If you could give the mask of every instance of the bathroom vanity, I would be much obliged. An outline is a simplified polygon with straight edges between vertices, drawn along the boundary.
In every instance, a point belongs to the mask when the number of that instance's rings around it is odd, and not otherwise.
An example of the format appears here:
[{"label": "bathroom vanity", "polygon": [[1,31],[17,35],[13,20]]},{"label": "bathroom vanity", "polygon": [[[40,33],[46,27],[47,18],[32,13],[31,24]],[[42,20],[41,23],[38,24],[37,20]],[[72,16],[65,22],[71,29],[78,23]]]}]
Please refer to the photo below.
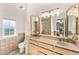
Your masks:
[{"label": "bathroom vanity", "polygon": [[[61,37],[49,37],[45,36],[47,37],[43,36],[39,37],[34,37],[34,36],[30,38],[29,43],[29,54],[34,55],[79,55],[79,46],[74,44],[65,42],[60,42],[58,39]],[[62,37],[62,39],[63,39],[63,38]]]},{"label": "bathroom vanity", "polygon": [[[33,20],[34,18],[32,19],[31,17],[31,24],[32,22],[31,31],[31,36],[29,40],[29,47],[28,51],[29,49],[29,54],[32,55],[79,55],[79,42],[78,44],[79,40],[78,36],[79,34],[79,32],[78,25],[79,27],[78,23],[79,25],[78,10],[78,6],[79,8],[78,4],[74,6],[68,10],[67,9],[67,13],[66,16],[65,15],[64,13],[63,15],[63,12],[58,15],[54,14],[56,15],[52,16],[53,15],[49,16],[43,17],[36,19],[38,20]],[[65,18],[65,17],[67,16],[67,18]],[[59,10],[58,8],[57,10]],[[46,13],[48,13],[47,11]]]}]

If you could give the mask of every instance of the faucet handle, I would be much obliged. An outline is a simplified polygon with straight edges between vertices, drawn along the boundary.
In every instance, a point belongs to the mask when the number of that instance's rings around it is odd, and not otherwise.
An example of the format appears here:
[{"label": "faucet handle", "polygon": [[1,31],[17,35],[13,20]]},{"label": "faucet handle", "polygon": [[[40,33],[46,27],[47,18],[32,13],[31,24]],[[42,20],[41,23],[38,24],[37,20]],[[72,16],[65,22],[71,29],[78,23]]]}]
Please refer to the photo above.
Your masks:
[{"label": "faucet handle", "polygon": [[78,37],[77,36],[73,36],[72,39],[74,40],[78,40]]}]

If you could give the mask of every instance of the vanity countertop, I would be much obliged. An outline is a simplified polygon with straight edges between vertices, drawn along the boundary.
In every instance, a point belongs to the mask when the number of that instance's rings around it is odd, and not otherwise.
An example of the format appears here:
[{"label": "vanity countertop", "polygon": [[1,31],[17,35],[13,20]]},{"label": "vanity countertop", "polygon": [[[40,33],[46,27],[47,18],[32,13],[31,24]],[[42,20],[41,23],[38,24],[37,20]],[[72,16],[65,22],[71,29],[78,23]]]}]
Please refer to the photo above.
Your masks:
[{"label": "vanity countertop", "polygon": [[58,38],[72,38],[70,37],[60,36],[48,35],[40,34],[40,36],[41,36],[45,37],[43,36],[47,37]]},{"label": "vanity countertop", "polygon": [[[65,43],[66,45],[62,45],[57,43],[57,42],[61,43],[61,42],[58,41],[57,39],[55,40],[55,38],[47,38],[47,37],[40,36],[40,37],[31,37],[31,39],[37,40],[37,41],[45,42],[42,39],[48,40],[48,39],[51,39],[49,40],[51,42],[47,44],[50,44],[54,46],[57,46],[57,47],[64,48],[64,49],[70,50],[75,52],[78,52],[79,53],[79,45],[76,45],[71,43],[63,42],[62,43]],[[51,41],[50,40],[51,40]]]}]

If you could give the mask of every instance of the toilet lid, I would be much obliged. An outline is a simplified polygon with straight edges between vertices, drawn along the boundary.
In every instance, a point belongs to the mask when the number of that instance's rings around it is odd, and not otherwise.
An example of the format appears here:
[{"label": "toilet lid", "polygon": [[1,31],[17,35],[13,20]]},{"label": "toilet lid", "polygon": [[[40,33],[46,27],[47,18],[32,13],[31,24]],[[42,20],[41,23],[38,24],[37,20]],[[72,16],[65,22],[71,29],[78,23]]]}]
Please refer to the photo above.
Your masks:
[{"label": "toilet lid", "polygon": [[21,43],[17,46],[20,48],[25,48],[26,47],[26,43],[24,42]]}]

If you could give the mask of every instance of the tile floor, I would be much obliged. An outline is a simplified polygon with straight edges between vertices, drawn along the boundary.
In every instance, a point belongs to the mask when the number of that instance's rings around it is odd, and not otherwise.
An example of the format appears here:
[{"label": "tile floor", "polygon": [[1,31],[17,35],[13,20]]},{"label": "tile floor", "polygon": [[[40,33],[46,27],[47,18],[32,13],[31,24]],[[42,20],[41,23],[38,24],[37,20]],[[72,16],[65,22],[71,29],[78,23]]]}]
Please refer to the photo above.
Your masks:
[{"label": "tile floor", "polygon": [[16,49],[16,50],[9,53],[8,55],[25,55],[25,53],[19,53],[19,49]]}]

